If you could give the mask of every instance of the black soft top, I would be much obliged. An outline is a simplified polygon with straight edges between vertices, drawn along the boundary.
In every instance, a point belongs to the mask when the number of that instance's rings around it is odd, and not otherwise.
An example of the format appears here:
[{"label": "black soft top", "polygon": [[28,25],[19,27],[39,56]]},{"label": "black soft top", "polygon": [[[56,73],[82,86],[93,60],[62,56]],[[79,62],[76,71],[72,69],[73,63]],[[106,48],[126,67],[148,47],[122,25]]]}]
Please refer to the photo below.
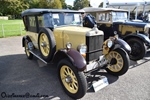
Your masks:
[{"label": "black soft top", "polygon": [[45,13],[50,13],[48,12],[57,13],[61,12],[64,13],[84,13],[81,11],[72,10],[66,9],[42,9],[38,8],[34,8],[32,9],[28,9],[24,11],[21,13],[22,17],[28,15],[39,15]]}]

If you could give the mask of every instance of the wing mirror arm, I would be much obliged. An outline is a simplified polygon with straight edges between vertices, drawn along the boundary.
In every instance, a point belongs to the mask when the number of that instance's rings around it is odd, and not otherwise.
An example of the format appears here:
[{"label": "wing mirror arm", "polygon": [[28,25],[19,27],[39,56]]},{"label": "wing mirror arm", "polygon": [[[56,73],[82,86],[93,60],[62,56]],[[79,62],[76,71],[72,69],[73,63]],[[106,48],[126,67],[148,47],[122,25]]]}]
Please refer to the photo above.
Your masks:
[{"label": "wing mirror arm", "polygon": [[116,30],[115,32],[114,30],[114,36],[117,40],[119,37]]}]

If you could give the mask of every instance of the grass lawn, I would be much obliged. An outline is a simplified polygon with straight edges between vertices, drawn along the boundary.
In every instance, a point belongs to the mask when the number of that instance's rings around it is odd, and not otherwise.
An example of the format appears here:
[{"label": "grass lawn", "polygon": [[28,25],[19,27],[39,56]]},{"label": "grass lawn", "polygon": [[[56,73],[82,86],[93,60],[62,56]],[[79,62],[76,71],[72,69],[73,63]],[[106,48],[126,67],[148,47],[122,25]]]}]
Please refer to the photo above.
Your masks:
[{"label": "grass lawn", "polygon": [[25,34],[23,22],[20,18],[20,20],[0,20],[0,39],[1,37],[16,36]]}]

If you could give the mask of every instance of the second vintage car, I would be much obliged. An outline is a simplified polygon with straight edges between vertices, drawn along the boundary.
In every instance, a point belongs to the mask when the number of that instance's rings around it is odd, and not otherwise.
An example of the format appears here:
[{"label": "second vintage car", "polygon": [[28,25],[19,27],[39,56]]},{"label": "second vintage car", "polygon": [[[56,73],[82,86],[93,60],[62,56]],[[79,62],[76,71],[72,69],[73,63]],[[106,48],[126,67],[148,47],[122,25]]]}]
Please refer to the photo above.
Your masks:
[{"label": "second vintage car", "polygon": [[98,29],[103,31],[104,33],[104,40],[108,39],[110,36],[114,36],[114,32],[116,32],[119,36],[119,38],[121,38],[127,42],[131,47],[131,51],[130,58],[132,60],[138,60],[142,59],[145,55],[147,51],[150,47],[150,24],[148,23],[132,21],[128,20],[127,16],[128,11],[123,9],[107,8],[100,8],[86,7],[88,8],[83,8],[82,11],[83,11],[87,14],[90,14],[94,16],[97,24],[98,25]]},{"label": "second vintage car", "polygon": [[82,26],[82,21],[81,12],[73,10],[51,9],[28,9],[22,12],[22,16],[26,31],[26,35],[22,39],[22,45],[25,49],[25,52],[28,59],[32,59],[34,55],[35,56],[47,64],[50,63],[54,63],[57,65],[58,73],[59,80],[65,92],[71,97],[77,99],[82,98],[85,94],[87,90],[87,86],[86,73],[89,73],[94,70],[104,67],[108,73],[118,76],[122,75],[126,73],[129,67],[130,62],[128,54],[131,50],[130,46],[126,42],[122,40],[118,39],[117,35],[109,38],[104,42],[104,36],[103,31],[98,30],[96,26],[92,28],[87,28]]}]

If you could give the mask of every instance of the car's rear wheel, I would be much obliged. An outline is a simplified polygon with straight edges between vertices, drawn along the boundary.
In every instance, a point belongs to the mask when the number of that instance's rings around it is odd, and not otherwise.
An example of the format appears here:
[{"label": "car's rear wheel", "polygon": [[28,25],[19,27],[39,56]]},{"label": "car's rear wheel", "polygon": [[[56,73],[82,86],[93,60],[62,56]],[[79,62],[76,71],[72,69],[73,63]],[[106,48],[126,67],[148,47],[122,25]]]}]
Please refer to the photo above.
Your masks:
[{"label": "car's rear wheel", "polygon": [[51,30],[47,28],[42,28],[40,31],[40,32],[38,40],[38,44],[41,55],[44,60],[48,62],[49,61],[51,60],[56,50],[56,45],[54,36]]},{"label": "car's rear wheel", "polygon": [[81,98],[86,94],[87,88],[87,84],[85,76],[83,73],[83,72],[78,71],[71,63],[68,59],[65,59],[61,60],[58,64],[58,76],[61,84],[64,89],[65,92],[71,97],[75,99],[77,99]]},{"label": "car's rear wheel", "polygon": [[28,44],[25,40],[24,42],[24,46],[26,55],[28,59],[32,59],[33,58],[33,54],[29,52],[29,49]]},{"label": "car's rear wheel", "polygon": [[126,41],[130,46],[131,48],[131,54],[129,55],[130,59],[135,61],[138,60],[142,59],[145,55],[147,50],[147,48],[144,42],[139,39],[135,38],[132,38]]},{"label": "car's rear wheel", "polygon": [[121,49],[117,49],[115,50],[110,52],[106,57],[106,59],[111,63],[109,64],[108,65],[106,69],[107,72],[113,75],[118,76],[125,74],[129,68],[129,66],[130,62],[128,54],[123,50]]}]

